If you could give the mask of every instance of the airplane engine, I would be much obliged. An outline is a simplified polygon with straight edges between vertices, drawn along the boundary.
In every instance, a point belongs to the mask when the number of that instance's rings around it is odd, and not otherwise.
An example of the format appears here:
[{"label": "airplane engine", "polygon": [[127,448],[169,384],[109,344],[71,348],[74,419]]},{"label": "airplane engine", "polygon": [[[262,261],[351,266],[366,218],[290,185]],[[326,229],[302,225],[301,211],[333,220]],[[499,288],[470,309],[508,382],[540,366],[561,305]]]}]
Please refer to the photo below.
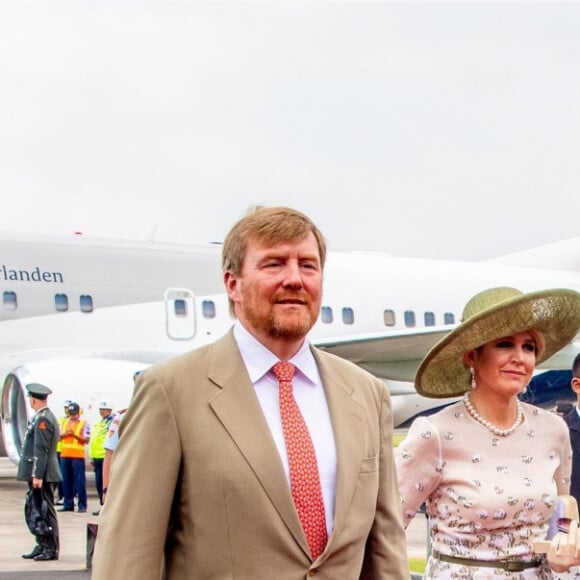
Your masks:
[{"label": "airplane engine", "polygon": [[28,424],[28,415],[29,411],[25,393],[22,387],[22,380],[26,378],[26,370],[23,366],[6,376],[2,390],[2,412],[1,416],[3,453],[7,454],[12,462],[17,463],[20,458],[20,452]]},{"label": "airplane engine", "polygon": [[33,381],[27,380],[28,373],[24,367],[20,367],[13,372],[7,375],[2,388],[1,407],[1,414],[0,418],[2,435],[1,450],[2,454],[8,456],[12,462],[17,463],[19,460],[24,438],[28,424],[28,415],[29,411],[25,392],[24,391],[22,385]]},{"label": "airplane engine", "polygon": [[99,417],[98,405],[101,400],[108,399],[112,401],[115,411],[127,407],[133,391],[133,373],[145,369],[149,364],[128,360],[117,360],[94,358],[63,359],[59,358],[33,362],[2,372],[4,378],[1,384],[0,411],[0,421],[2,437],[0,441],[0,454],[8,457],[15,465],[19,462],[25,434],[33,412],[27,400],[26,385],[33,382],[44,384],[54,392],[48,397],[48,405],[57,417],[63,416],[65,401],[70,400],[78,403],[81,409],[81,414],[92,426]]}]

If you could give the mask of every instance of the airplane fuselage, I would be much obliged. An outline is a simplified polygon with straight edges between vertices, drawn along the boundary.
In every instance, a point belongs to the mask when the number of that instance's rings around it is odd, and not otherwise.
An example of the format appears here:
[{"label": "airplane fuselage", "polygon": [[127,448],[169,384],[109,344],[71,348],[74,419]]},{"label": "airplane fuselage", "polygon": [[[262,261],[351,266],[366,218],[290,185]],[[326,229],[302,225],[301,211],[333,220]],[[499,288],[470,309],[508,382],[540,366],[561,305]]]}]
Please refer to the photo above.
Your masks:
[{"label": "airplane fuselage", "polygon": [[[0,370],[4,385],[1,402],[2,422],[6,444],[8,430],[17,431],[11,446],[17,448],[27,409],[20,394],[27,380],[43,382],[55,390],[51,405],[58,410],[65,399],[77,399],[91,421],[100,398],[113,398],[116,409],[127,405],[132,391],[132,372],[221,337],[233,324],[223,289],[218,245],[191,246],[97,241],[77,237],[67,240],[4,239],[0,267],[0,287],[3,292],[3,306],[0,310]],[[494,286],[513,286],[524,291],[552,287],[580,289],[580,272],[565,270],[552,270],[509,265],[396,258],[384,254],[362,253],[330,253],[324,273],[324,291],[320,316],[309,337],[314,344],[358,364],[386,382],[391,392],[395,425],[406,421],[422,411],[446,403],[418,396],[412,384],[417,365],[429,348],[460,320],[462,307],[475,292]]]}]

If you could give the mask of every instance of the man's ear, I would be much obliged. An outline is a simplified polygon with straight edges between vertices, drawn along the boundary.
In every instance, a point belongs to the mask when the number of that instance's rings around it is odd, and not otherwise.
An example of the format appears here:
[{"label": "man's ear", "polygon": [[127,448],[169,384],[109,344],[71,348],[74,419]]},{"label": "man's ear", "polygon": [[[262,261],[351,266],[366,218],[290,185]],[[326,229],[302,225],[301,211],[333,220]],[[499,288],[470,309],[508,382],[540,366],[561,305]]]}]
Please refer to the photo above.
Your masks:
[{"label": "man's ear", "polygon": [[231,271],[226,271],[224,274],[224,284],[227,293],[230,299],[234,300],[234,296],[236,295],[237,289],[237,278]]},{"label": "man's ear", "polygon": [[573,377],[571,381],[571,387],[574,392],[578,395],[580,395],[580,377]]}]

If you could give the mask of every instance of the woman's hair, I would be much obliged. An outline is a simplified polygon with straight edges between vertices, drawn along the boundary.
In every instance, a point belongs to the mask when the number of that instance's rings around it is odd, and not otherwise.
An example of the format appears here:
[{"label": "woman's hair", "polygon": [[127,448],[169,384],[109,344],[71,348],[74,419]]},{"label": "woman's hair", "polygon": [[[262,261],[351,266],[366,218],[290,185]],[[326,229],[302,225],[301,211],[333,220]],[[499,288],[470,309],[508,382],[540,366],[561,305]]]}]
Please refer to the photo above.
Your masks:
[{"label": "woman's hair", "polygon": [[542,355],[545,349],[545,342],[543,333],[539,330],[535,329],[528,329],[528,332],[531,334],[536,346],[536,360]]},{"label": "woman's hair", "polygon": [[273,207],[269,208],[259,208],[237,222],[229,232],[224,242],[222,252],[222,269],[224,273],[228,271],[235,275],[240,275],[249,240],[254,239],[263,244],[270,245],[304,239],[311,231],[314,235],[318,245],[321,268],[324,267],[326,255],[326,243],[322,234],[311,220],[305,215],[293,209],[284,207]]}]

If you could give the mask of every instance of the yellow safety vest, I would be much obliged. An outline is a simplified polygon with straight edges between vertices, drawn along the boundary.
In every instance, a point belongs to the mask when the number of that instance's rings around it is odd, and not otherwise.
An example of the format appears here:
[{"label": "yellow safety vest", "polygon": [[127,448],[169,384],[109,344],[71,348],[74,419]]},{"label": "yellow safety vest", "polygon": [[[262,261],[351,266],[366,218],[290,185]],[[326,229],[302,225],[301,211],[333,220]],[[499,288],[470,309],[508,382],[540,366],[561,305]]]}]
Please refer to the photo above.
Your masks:
[{"label": "yellow safety vest", "polygon": [[63,433],[72,428],[74,434],[61,439],[62,446],[61,449],[61,457],[66,458],[85,458],[85,453],[84,448],[85,444],[79,441],[74,435],[81,437],[83,433],[86,424],[86,420],[79,420],[73,423],[68,417],[63,424]]},{"label": "yellow safety vest", "polygon": [[[64,416],[57,419],[58,424],[60,433],[64,432],[63,431],[63,426],[68,417]],[[60,437],[57,443],[56,452],[59,453],[61,452],[62,444],[62,439],[61,441]]]},{"label": "yellow safety vest", "polygon": [[112,422],[113,414],[106,418],[102,418],[93,426],[90,439],[89,448],[89,454],[92,459],[103,459],[105,456],[104,442],[107,436],[111,422]]}]

